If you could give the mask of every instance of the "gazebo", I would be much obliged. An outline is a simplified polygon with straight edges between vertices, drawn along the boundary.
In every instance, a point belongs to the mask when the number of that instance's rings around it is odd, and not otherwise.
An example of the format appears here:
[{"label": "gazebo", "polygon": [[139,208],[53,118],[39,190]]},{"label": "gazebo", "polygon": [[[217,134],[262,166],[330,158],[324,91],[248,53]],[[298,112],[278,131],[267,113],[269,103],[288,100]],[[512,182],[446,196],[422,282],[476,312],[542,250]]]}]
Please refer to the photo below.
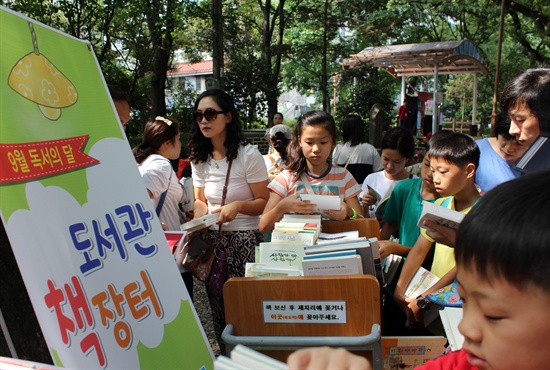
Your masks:
[{"label": "gazebo", "polygon": [[396,78],[401,76],[401,96],[402,102],[405,96],[406,76],[434,75],[434,89],[433,93],[434,107],[434,115],[432,133],[437,131],[439,110],[437,106],[440,102],[437,94],[437,75],[444,74],[474,73],[473,108],[472,123],[476,123],[478,73],[488,74],[487,67],[477,47],[471,42],[467,40],[448,41],[413,44],[391,45],[366,48],[357,54],[352,55],[343,61],[343,68],[348,69],[364,63],[368,63],[385,70]]}]

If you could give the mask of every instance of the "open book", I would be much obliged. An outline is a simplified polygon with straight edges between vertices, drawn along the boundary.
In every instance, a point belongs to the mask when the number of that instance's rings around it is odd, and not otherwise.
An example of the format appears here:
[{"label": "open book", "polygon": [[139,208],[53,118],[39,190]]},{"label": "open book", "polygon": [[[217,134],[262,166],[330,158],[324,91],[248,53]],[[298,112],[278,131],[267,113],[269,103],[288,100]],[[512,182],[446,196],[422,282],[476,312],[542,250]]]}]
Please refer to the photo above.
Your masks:
[{"label": "open book", "polygon": [[438,280],[439,282],[439,277],[424,268],[421,265],[407,286],[404,295],[407,297],[411,297],[415,298],[423,293],[428,289],[434,285]]},{"label": "open book", "polygon": [[382,197],[376,190],[369,185],[367,183],[368,193],[377,199],[377,201],[380,201]]},{"label": "open book", "polygon": [[286,364],[240,344],[238,344],[230,353],[230,358],[225,356],[219,356],[214,362],[214,370],[241,370],[245,369],[266,370],[286,370],[287,366]]},{"label": "open book", "polygon": [[420,218],[418,222],[418,227],[426,229],[431,231],[435,231],[423,225],[423,221],[430,220],[436,222],[437,224],[453,228],[454,229],[458,229],[458,227],[465,215],[463,213],[453,210],[447,208],[427,201],[422,201],[423,209]]},{"label": "open book", "polygon": [[[439,277],[424,268],[421,265],[418,270],[413,277],[410,282],[405,291],[404,295],[408,298],[415,298],[422,294],[431,287],[438,281],[439,281]],[[432,304],[429,310],[425,312],[424,317],[424,325],[426,326],[438,317],[438,311],[444,308],[436,304]]]}]

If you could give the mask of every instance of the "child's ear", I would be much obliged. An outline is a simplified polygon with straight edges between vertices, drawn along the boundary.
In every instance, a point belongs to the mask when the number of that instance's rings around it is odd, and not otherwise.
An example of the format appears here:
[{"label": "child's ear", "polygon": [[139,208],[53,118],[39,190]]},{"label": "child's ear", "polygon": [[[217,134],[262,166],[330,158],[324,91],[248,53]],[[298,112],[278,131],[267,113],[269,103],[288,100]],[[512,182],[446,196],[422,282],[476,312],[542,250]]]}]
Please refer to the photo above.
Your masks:
[{"label": "child's ear", "polygon": [[467,178],[472,178],[475,176],[476,168],[475,164],[471,163],[469,163],[466,167]]}]

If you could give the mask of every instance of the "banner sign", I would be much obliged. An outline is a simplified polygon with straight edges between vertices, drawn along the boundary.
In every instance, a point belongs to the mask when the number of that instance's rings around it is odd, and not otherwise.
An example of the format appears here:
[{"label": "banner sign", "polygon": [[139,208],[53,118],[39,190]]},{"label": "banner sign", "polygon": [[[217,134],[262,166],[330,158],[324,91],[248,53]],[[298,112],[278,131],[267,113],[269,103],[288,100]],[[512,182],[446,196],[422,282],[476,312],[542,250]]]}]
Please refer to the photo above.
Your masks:
[{"label": "banner sign", "polygon": [[2,53],[0,67],[0,214],[33,306],[55,365],[68,368],[183,369],[212,369],[214,356],[169,248],[152,203],[144,186],[91,46],[88,42],[69,36],[0,6],[0,49]]}]

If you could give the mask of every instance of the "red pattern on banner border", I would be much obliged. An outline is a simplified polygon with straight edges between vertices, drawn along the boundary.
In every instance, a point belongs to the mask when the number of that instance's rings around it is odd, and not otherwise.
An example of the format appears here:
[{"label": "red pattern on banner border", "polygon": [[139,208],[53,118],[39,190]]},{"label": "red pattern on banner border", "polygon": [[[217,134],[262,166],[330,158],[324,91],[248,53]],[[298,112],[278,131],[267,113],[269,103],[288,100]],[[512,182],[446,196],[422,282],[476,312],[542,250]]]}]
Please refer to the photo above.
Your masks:
[{"label": "red pattern on banner border", "polygon": [[86,154],[82,150],[90,135],[83,135],[83,136],[45,141],[13,144],[0,144],[0,184],[14,183],[37,179],[57,174],[68,172],[73,170],[98,164],[98,160]]}]

